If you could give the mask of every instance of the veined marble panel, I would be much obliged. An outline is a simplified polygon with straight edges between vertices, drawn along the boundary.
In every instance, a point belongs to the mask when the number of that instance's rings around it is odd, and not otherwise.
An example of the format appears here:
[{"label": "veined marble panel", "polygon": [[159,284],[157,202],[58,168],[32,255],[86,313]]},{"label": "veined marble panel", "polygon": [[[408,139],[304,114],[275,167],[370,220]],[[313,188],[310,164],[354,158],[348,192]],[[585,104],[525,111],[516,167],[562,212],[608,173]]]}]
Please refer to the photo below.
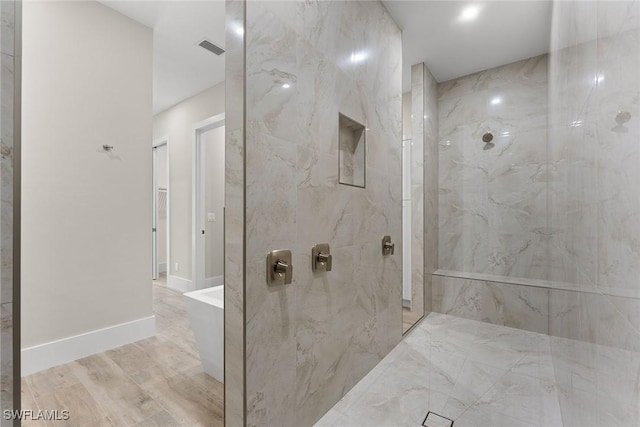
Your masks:
[{"label": "veined marble panel", "polygon": [[245,407],[246,392],[245,387],[245,353],[244,332],[246,328],[244,306],[245,302],[244,283],[244,246],[245,238],[244,231],[245,213],[244,200],[245,184],[244,179],[245,143],[244,90],[245,73],[244,54],[245,2],[241,0],[226,0],[226,16],[225,91],[225,229],[224,254],[225,258],[224,299],[225,348],[224,399],[224,417],[226,425],[245,425],[246,420]]},{"label": "veined marble panel", "polygon": [[[546,158],[547,94],[547,56],[544,55],[488,70],[438,85],[439,173],[439,268],[453,270],[507,276],[547,279],[548,230],[546,220],[547,199]],[[494,134],[493,146],[485,145],[481,139],[486,131]]]},{"label": "veined marble panel", "polygon": [[[640,195],[636,189],[640,180],[640,149],[637,143],[640,133],[640,33],[639,28],[598,40],[598,65],[603,79],[597,86],[595,118],[598,141],[597,148],[598,166],[597,170],[598,190],[598,278],[598,286],[604,289],[616,288],[628,290],[640,298]],[[628,112],[632,117],[627,123],[619,124],[615,120],[618,112]],[[615,4],[603,10],[616,9]]]},{"label": "veined marble panel", "polygon": [[503,283],[464,279],[434,275],[432,292],[433,308],[435,312],[457,316],[474,320],[542,333],[549,333],[549,290],[542,288]]},{"label": "veined marble panel", "polygon": [[[246,233],[246,291],[245,300],[247,425],[312,425],[398,343],[402,335],[401,276],[401,32],[380,2],[312,2],[294,1],[270,2],[250,1],[246,3]],[[338,184],[338,113],[342,113],[366,126],[366,178],[365,189]],[[281,286],[268,286],[265,279],[265,256],[270,250],[286,248],[293,251],[293,284]],[[333,260],[332,272],[311,272],[311,247],[318,243],[330,243]],[[396,246],[396,255],[383,257],[380,248],[381,237],[390,234]]]},{"label": "veined marble panel", "polygon": [[[550,330],[552,334],[636,351],[640,344],[640,318],[637,313],[640,290],[640,227],[637,220],[640,210],[640,197],[637,192],[639,152],[635,143],[640,133],[637,117],[640,113],[640,58],[637,2],[554,3],[554,22],[549,80],[549,168],[555,172],[548,191],[548,227],[555,231],[551,237],[550,258],[555,264],[549,270],[549,279],[582,284],[596,291],[587,293],[552,290],[550,294]],[[628,112],[632,118],[626,123],[616,123],[617,112]]]},{"label": "veined marble panel", "polygon": [[634,351],[640,351],[640,331],[638,327],[640,323],[640,299],[589,293],[554,290],[550,290],[549,323],[549,333],[552,335]]},{"label": "veined marble panel", "polygon": [[[15,163],[20,147],[19,141],[16,141],[15,134],[16,79],[14,73],[19,68],[21,52],[16,49],[16,41],[21,40],[21,34],[16,33],[16,19],[21,13],[21,3],[8,0],[0,2],[0,137],[0,287],[0,411],[10,410],[20,408],[20,393],[15,393],[16,385],[14,381],[14,347],[13,343],[14,333],[14,297],[13,293],[14,279],[14,201],[17,196],[14,191],[16,169]],[[2,417],[0,425],[9,426],[14,424],[13,420],[8,420]],[[19,360],[15,363],[19,366]]]},{"label": "veined marble panel", "polygon": [[425,279],[424,250],[424,227],[425,221],[424,202],[425,196],[424,177],[425,142],[426,144],[425,125],[427,95],[425,86],[427,82],[425,78],[427,70],[425,63],[411,66],[411,121],[412,139],[410,143],[411,156],[410,173],[411,211],[411,301],[410,311],[421,317],[425,313],[424,300],[425,292],[430,292],[426,287]]},{"label": "veined marble panel", "polygon": [[432,313],[398,346],[324,417],[318,422],[317,426],[404,425],[420,425],[426,407],[453,420],[455,426],[545,427],[554,426],[616,426],[635,427],[640,419],[639,387],[640,353],[621,349],[493,325],[441,314]]},{"label": "veined marble panel", "polygon": [[437,84],[431,73],[424,63],[412,65],[411,118],[412,137],[411,144],[411,171],[410,175],[412,208],[411,217],[412,226],[411,247],[412,268],[411,275],[412,288],[411,311],[418,317],[431,310],[431,275],[437,268],[438,238],[438,134]]},{"label": "veined marble panel", "polygon": [[431,291],[432,287],[432,273],[438,269],[439,245],[439,156],[438,152],[439,146],[439,120],[437,94],[437,82],[429,70],[425,66],[425,109],[424,134],[425,138],[424,153],[424,260],[425,288],[425,310],[428,312],[432,311]]},{"label": "veined marble panel", "polygon": [[14,116],[13,112],[14,92],[14,57],[6,54],[0,54],[0,163],[0,200],[2,208],[0,212],[0,303],[13,302],[13,233],[14,179]]},{"label": "veined marble panel", "polygon": [[[13,311],[12,302],[0,304],[0,408],[2,411],[14,409],[14,390],[13,355],[13,335],[14,331],[13,326]],[[12,421],[3,419],[0,424],[4,426],[14,425]]]},{"label": "veined marble panel", "polygon": [[[574,281],[595,288],[596,292],[574,292],[550,289],[550,334],[580,341],[552,340],[552,357],[560,391],[559,395],[564,423],[570,425],[634,425],[639,423],[637,372],[638,368],[637,352],[640,347],[640,256],[638,216],[640,212],[640,197],[637,192],[639,155],[636,145],[640,131],[638,124],[640,89],[640,55],[639,44],[640,4],[636,1],[554,2],[549,81],[549,164],[556,172],[549,189],[549,226],[560,231],[553,236],[551,249],[554,259],[559,261],[551,271],[551,280]],[[632,117],[628,123],[616,123],[617,113],[627,111]],[[621,374],[619,366],[624,366],[628,374]]]},{"label": "veined marble panel", "polygon": [[0,53],[15,56],[15,42],[16,38],[15,29],[15,23],[16,3],[12,0],[0,2]]}]

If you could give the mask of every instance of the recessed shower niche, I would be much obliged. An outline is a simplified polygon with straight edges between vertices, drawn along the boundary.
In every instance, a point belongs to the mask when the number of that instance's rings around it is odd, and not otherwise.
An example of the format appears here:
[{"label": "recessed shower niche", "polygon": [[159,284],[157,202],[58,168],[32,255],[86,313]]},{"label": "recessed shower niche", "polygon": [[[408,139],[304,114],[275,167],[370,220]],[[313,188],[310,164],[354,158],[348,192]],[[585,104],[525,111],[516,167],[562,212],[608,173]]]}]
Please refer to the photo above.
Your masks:
[{"label": "recessed shower niche", "polygon": [[365,126],[344,115],[339,112],[339,183],[364,188],[366,179],[365,161],[366,153],[366,137]]}]

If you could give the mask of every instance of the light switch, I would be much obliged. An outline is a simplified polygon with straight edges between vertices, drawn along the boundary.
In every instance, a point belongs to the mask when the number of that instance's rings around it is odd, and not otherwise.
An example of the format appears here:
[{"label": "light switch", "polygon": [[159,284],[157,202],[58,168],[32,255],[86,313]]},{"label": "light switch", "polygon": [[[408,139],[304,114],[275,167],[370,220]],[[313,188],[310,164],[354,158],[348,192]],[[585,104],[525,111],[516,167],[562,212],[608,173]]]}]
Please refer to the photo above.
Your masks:
[{"label": "light switch", "polygon": [[215,214],[216,213],[208,213],[208,222],[214,222],[216,221]]}]

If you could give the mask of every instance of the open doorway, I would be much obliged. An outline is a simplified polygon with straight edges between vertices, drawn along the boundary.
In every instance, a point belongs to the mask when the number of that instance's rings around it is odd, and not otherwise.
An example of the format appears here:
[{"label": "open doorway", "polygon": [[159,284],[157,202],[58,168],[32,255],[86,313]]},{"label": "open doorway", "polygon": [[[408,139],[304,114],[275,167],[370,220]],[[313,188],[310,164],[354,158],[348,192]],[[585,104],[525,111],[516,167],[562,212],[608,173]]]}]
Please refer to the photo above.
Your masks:
[{"label": "open doorway", "polygon": [[223,243],[224,193],[225,149],[224,144],[225,138],[224,113],[198,123],[194,125],[193,168],[193,239],[193,269],[196,290],[223,285],[223,264],[224,260]]},{"label": "open doorway", "polygon": [[166,138],[154,141],[152,149],[152,176],[153,180],[152,189],[153,204],[152,221],[152,279],[166,284],[166,275],[169,256],[168,251],[169,246],[168,242],[169,232],[169,191],[168,187],[169,181],[169,160]]},{"label": "open doorway", "polygon": [[[192,240],[192,151],[194,126],[207,118],[224,115],[224,78],[225,2],[167,1],[132,2],[87,0],[79,2],[26,1],[23,8],[23,174],[23,229],[21,298],[22,408],[30,411],[47,410],[68,411],[67,425],[224,425],[223,377],[210,368],[222,365],[223,342],[203,342],[198,331],[211,331],[208,321],[214,321],[221,337],[223,326],[222,305],[183,295],[195,290],[198,283],[193,266]],[[207,208],[215,213],[216,225],[223,226],[223,212]]]}]

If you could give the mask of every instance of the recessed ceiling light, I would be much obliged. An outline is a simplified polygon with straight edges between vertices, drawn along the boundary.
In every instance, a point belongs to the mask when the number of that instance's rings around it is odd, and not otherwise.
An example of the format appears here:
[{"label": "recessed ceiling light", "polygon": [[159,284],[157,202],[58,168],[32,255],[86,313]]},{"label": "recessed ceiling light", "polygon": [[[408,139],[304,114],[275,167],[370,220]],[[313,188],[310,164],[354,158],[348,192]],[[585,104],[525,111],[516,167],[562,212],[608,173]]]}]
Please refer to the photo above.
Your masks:
[{"label": "recessed ceiling light", "polygon": [[490,102],[491,105],[497,105],[503,102],[501,97],[494,97]]},{"label": "recessed ceiling light", "polygon": [[466,7],[461,11],[461,12],[458,19],[462,22],[469,22],[475,20],[478,16],[480,11],[480,7],[476,5],[471,5]]},{"label": "recessed ceiling light", "polygon": [[285,89],[291,88],[290,87],[292,86],[288,83],[286,83],[281,86]]}]

